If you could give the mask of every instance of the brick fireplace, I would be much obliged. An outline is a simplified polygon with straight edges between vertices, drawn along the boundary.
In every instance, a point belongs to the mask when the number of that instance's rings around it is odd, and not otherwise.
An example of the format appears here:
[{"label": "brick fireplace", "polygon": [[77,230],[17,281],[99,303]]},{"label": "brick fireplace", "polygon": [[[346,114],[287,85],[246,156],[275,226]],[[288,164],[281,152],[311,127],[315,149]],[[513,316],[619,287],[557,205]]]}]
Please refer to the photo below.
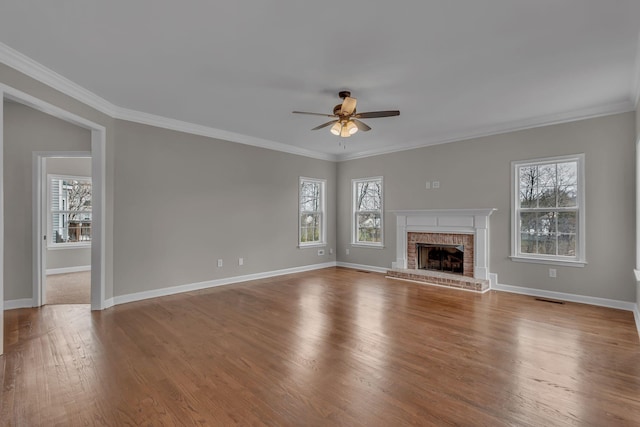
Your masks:
[{"label": "brick fireplace", "polygon": [[463,268],[463,275],[469,277],[474,277],[473,273],[474,269],[474,239],[472,234],[448,233],[435,233],[409,232],[407,236],[407,269],[418,269],[417,254],[417,246],[422,243],[448,245],[459,245],[464,247]]},{"label": "brick fireplace", "polygon": [[[435,210],[395,211],[397,218],[397,253],[396,262],[392,263],[392,269],[387,272],[388,277],[417,281],[425,283],[483,292],[489,289],[492,277],[489,271],[489,217],[496,209],[458,209],[454,210]],[[417,245],[425,244],[455,245],[464,249],[463,274],[417,269]]]}]

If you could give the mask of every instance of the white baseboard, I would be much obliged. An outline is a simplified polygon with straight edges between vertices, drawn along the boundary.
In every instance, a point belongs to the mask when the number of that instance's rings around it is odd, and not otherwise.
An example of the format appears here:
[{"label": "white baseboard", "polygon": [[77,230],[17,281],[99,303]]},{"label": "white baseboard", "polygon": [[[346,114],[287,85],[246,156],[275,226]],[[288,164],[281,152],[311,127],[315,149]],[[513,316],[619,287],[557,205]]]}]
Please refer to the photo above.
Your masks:
[{"label": "white baseboard", "polygon": [[594,297],[551,291],[500,284],[491,287],[491,289],[501,291],[526,295],[553,299],[599,306],[624,310],[633,312],[637,331],[640,337],[640,314],[638,304],[631,302],[616,300]]},{"label": "white baseboard", "polygon": [[251,274],[189,284],[181,285],[141,292],[117,296],[104,302],[106,307],[116,305],[153,298],[215,287],[278,276],[327,268],[336,266],[336,262],[329,262],[327,263],[317,264],[291,268],[278,270],[267,272]]},{"label": "white baseboard", "polygon": [[380,273],[385,273],[390,269],[381,267],[366,265],[357,264],[341,262],[336,262],[336,266],[341,267],[360,270],[375,272]]},{"label": "white baseboard", "polygon": [[586,296],[574,294],[551,291],[502,284],[498,284],[491,289],[501,291],[526,295],[560,300],[606,307],[631,311],[637,310],[636,304],[632,302]]},{"label": "white baseboard", "polygon": [[30,298],[23,298],[25,299],[8,300],[4,301],[4,310],[8,310],[24,308],[31,308],[35,305],[33,305],[33,300]]},{"label": "white baseboard", "polygon": [[91,271],[91,265],[87,265],[85,266],[78,266],[61,268],[49,269],[46,270],[46,275],[50,275],[61,274],[78,272]]}]

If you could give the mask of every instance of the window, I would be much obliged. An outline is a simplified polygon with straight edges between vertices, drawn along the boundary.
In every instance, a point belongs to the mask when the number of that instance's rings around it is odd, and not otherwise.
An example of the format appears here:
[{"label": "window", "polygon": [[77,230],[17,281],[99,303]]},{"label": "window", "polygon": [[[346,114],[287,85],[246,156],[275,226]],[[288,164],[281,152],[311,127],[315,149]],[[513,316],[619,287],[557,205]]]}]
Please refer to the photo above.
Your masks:
[{"label": "window", "polygon": [[373,178],[357,179],[353,180],[353,213],[352,244],[358,245],[379,246],[383,246],[383,180],[381,176]]},{"label": "window", "polygon": [[584,155],[558,157],[525,161],[512,162],[513,199],[512,232],[512,260],[523,261],[581,266],[585,265],[584,222]]},{"label": "window", "polygon": [[91,194],[92,190],[91,179],[86,177],[66,177],[49,175],[49,225],[50,229],[49,236],[49,247],[63,247],[83,245],[90,245],[91,239]]},{"label": "window", "polygon": [[301,177],[299,189],[299,246],[321,245],[325,245],[325,180],[306,178]]}]

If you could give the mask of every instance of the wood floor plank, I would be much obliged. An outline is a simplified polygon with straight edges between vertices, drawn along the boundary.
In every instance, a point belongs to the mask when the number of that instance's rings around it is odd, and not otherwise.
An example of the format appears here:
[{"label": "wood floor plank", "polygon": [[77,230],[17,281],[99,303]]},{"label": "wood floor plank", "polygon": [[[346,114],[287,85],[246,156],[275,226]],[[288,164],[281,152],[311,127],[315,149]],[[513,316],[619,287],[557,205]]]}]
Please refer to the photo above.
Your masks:
[{"label": "wood floor plank", "polygon": [[272,278],[121,305],[101,312],[89,312],[89,305],[63,305],[5,311],[5,354],[0,361],[0,425],[48,425],[329,425],[368,426],[413,425],[517,425],[521,426],[590,425],[640,425],[640,343],[631,312],[571,303],[553,304],[525,296],[492,291],[483,295],[388,279],[382,275],[340,268],[329,269]]}]

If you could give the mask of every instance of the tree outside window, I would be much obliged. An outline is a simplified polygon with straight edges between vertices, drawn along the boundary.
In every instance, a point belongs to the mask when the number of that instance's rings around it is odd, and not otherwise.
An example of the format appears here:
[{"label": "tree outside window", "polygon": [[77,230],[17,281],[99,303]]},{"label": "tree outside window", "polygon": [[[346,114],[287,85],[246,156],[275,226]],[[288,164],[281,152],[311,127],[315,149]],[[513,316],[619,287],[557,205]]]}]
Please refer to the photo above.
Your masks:
[{"label": "tree outside window", "polygon": [[581,168],[582,156],[544,159],[536,161],[514,163],[517,199],[515,208],[517,224],[513,227],[516,240],[515,256],[538,256],[543,258],[581,261],[584,256],[580,243],[583,217],[581,194]]},{"label": "tree outside window", "polygon": [[299,244],[303,246],[313,244],[324,244],[325,240],[324,235],[324,195],[325,181],[316,179],[306,178],[300,178],[299,209]]},{"label": "tree outside window", "polygon": [[383,239],[383,187],[382,177],[370,178],[353,180],[354,214],[353,244],[382,245]]},{"label": "tree outside window", "polygon": [[91,244],[91,221],[92,209],[91,202],[92,186],[90,178],[82,177],[71,177],[49,176],[50,186],[50,218],[51,232],[50,245]]}]

